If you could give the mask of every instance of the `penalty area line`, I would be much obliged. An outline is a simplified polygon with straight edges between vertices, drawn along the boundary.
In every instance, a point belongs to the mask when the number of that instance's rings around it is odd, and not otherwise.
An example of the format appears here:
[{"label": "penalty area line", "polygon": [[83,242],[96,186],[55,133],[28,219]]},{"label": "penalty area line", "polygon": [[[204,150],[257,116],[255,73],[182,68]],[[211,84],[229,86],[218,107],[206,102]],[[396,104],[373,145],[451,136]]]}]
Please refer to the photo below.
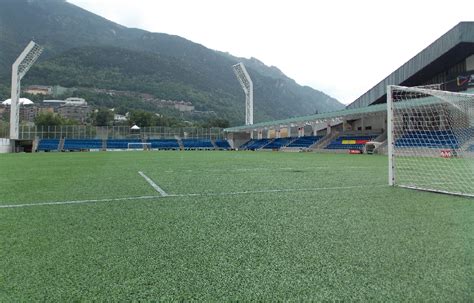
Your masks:
[{"label": "penalty area line", "polygon": [[[180,194],[166,194],[166,196],[161,195],[137,196],[118,198],[112,198],[68,201],[44,202],[21,204],[0,205],[0,209],[42,206],[67,205],[110,202],[126,202],[134,200],[160,200],[166,198],[204,197],[219,196],[232,196],[256,194],[275,193],[284,193],[307,192],[313,192],[327,190],[341,190],[368,187],[366,186],[342,186],[340,187],[319,187],[311,188],[289,189],[273,189],[249,191],[223,192],[196,193]],[[372,187],[388,187],[388,185],[369,185]]]},{"label": "penalty area line", "polygon": [[152,180],[142,172],[141,171],[137,172],[160,194],[160,195],[164,197],[168,196],[169,195]]},{"label": "penalty area line", "polygon": [[81,200],[66,201],[48,202],[31,203],[23,204],[0,205],[0,208],[16,208],[27,207],[40,206],[57,205],[80,204],[92,203],[109,202],[116,202],[134,200],[138,200],[155,199],[163,197],[161,196],[136,196],[134,197],[112,198],[99,199]]}]

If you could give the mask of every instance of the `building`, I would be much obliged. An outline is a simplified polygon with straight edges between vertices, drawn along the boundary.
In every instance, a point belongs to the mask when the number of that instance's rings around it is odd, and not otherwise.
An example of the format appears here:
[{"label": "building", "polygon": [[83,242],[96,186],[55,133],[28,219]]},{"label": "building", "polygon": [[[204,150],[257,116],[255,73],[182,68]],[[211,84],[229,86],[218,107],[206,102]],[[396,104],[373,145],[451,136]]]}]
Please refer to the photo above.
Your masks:
[{"label": "building", "polygon": [[175,103],[174,104],[174,108],[180,111],[181,112],[189,112],[194,111],[195,107],[193,106],[191,102],[180,101]]},{"label": "building", "polygon": [[359,108],[382,103],[386,103],[386,90],[388,85],[413,86],[418,86],[432,84],[442,84],[441,89],[453,91],[465,90],[467,87],[466,83],[459,85],[458,77],[467,77],[474,73],[474,22],[461,22],[426,48],[411,59],[353,102],[347,106],[348,109]]},{"label": "building", "polygon": [[71,103],[65,103],[67,104],[60,105],[57,109],[57,113],[63,118],[75,120],[83,124],[86,123],[87,119],[89,116],[91,112],[91,108],[87,105],[78,105]]},{"label": "building", "polygon": [[[37,106],[33,103],[29,104],[26,104],[20,105],[19,111],[20,121],[25,122],[33,122],[40,111],[38,106]],[[5,119],[3,120],[9,119],[10,115],[10,106],[8,105],[2,105],[0,108],[0,118]]]},{"label": "building", "polygon": [[85,99],[81,98],[72,97],[65,100],[44,100],[42,104],[42,108],[48,108],[50,112],[51,108],[62,117],[75,120],[81,123],[85,123],[91,111],[91,109],[88,105]]},{"label": "building", "polygon": [[76,105],[87,106],[87,102],[84,100],[86,99],[74,97],[69,97],[71,98],[67,98],[64,102],[69,105]]},{"label": "building", "polygon": [[49,86],[35,85],[31,85],[26,88],[24,92],[29,94],[38,95],[51,95],[53,92],[53,87]]},{"label": "building", "polygon": [[294,136],[317,135],[329,136],[334,130],[340,133],[356,132],[363,133],[375,133],[384,134],[387,129],[387,122],[386,93],[388,85],[413,86],[436,85],[440,90],[457,91],[474,90],[474,22],[461,22],[369,90],[347,106],[345,110],[281,120],[264,122],[243,126],[234,127],[226,129],[229,139],[235,141],[233,146],[237,146],[250,138],[277,138],[284,133],[288,137]]},{"label": "building", "polygon": [[128,119],[126,115],[114,114],[114,121],[119,122],[123,122],[128,121]]}]

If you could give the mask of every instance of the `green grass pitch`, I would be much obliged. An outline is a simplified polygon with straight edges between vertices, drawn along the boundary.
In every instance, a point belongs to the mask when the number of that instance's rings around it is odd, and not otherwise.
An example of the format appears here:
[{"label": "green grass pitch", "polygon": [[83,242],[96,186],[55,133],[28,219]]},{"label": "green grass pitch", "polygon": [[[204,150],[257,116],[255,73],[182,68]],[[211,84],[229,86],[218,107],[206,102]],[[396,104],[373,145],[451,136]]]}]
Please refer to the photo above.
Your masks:
[{"label": "green grass pitch", "polygon": [[[474,199],[391,187],[387,186],[387,158],[382,156],[263,152],[203,152],[120,152],[9,154],[0,156],[0,302],[35,301],[106,301],[191,300],[212,301],[247,300],[434,301],[474,301]],[[170,196],[162,197],[140,174],[140,170]]]}]

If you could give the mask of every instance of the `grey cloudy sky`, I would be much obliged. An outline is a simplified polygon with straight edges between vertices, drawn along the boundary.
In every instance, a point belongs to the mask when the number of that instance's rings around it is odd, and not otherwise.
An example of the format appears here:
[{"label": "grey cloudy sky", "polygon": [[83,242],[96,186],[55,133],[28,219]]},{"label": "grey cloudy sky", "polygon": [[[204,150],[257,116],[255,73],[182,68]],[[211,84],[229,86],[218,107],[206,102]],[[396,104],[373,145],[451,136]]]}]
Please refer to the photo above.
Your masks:
[{"label": "grey cloudy sky", "polygon": [[256,57],[266,64],[276,66],[300,84],[309,86],[327,93],[346,104],[350,103],[461,21],[472,21],[474,14],[474,1],[402,0],[393,1],[345,0],[331,1],[299,0],[120,0],[67,0],[72,3],[122,25],[144,29],[150,31],[178,35],[213,49],[224,51],[240,57]]}]

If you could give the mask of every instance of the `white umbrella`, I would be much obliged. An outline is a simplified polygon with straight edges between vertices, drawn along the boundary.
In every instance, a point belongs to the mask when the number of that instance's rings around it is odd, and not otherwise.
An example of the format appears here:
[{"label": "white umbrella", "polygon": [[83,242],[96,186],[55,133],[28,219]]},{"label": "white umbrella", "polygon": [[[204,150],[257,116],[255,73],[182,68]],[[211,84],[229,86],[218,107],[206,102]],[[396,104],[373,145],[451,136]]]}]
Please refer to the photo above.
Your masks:
[{"label": "white umbrella", "polygon": [[[28,105],[35,104],[32,101],[26,98],[20,98],[19,102],[21,106],[22,105]],[[11,99],[8,99],[4,101],[1,103],[4,105],[11,105]]]},{"label": "white umbrella", "polygon": [[131,128],[131,130],[138,130],[141,128],[139,126],[135,125],[134,124]]}]

